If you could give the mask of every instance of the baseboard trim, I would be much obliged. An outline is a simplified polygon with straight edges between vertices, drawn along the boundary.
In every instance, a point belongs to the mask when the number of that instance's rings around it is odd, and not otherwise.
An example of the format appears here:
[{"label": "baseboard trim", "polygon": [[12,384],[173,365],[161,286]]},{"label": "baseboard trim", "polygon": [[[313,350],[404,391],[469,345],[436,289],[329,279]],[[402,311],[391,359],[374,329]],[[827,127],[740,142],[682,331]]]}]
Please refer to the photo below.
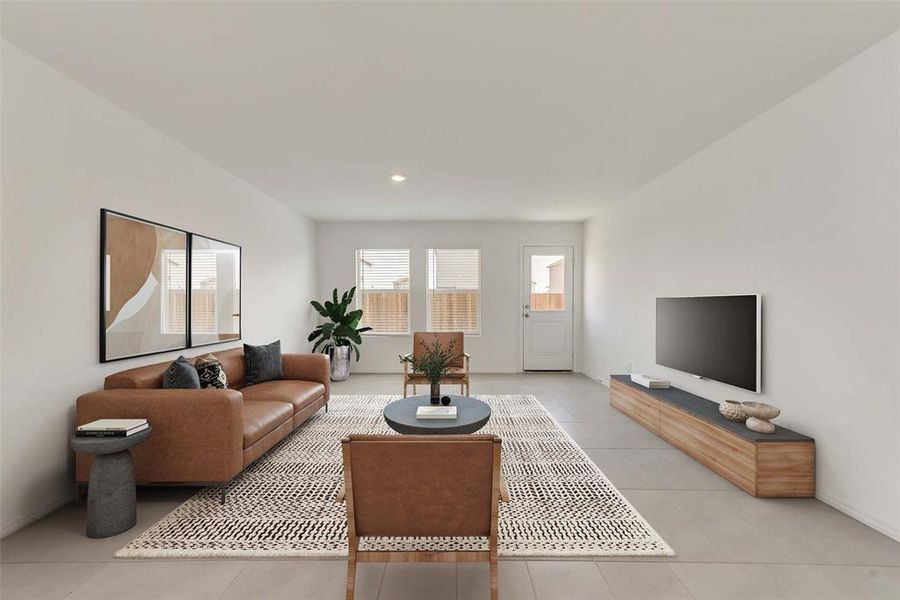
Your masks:
[{"label": "baseboard trim", "polygon": [[824,492],[817,491],[816,498],[822,502],[875,530],[899,542],[900,542],[900,530],[897,529],[875,518],[869,516],[861,512],[842,501]]},{"label": "baseboard trim", "polygon": [[609,381],[608,377],[606,378],[586,372],[582,372],[582,374],[592,380],[605,386],[609,387]]},{"label": "baseboard trim", "polygon": [[39,509],[17,519],[10,523],[5,523],[0,531],[0,538],[4,538],[22,529],[74,501],[74,495],[70,494],[59,498]]}]

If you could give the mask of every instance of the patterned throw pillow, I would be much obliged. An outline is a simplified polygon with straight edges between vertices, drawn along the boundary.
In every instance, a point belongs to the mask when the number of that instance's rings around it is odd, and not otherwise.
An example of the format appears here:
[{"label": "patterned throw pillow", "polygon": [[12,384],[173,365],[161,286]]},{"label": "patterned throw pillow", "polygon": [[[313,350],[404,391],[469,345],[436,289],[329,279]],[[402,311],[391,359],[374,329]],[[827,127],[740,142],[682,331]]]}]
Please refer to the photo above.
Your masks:
[{"label": "patterned throw pillow", "polygon": [[243,344],[246,363],[246,386],[267,381],[283,379],[280,340],[263,346],[254,346]]},{"label": "patterned throw pillow", "polygon": [[197,370],[191,362],[183,356],[172,362],[164,374],[163,381],[163,388],[168,389],[200,389],[200,381]]},{"label": "patterned throw pillow", "polygon": [[194,365],[198,374],[201,387],[206,388],[212,387],[222,389],[227,388],[227,378],[221,362],[213,355],[211,354],[197,358]]}]

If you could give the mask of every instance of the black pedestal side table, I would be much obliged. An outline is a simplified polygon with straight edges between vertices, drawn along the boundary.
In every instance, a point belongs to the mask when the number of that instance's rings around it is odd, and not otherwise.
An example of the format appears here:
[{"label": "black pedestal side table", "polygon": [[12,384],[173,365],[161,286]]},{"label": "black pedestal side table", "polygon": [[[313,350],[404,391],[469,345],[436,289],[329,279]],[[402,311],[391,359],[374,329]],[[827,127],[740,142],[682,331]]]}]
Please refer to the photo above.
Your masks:
[{"label": "black pedestal side table", "polygon": [[112,536],[128,530],[136,524],[136,494],[133,461],[129,449],[147,439],[152,431],[152,427],[128,437],[80,437],[73,435],[70,444],[74,452],[95,455],[89,477],[87,503],[87,536],[91,538],[102,538]]}]

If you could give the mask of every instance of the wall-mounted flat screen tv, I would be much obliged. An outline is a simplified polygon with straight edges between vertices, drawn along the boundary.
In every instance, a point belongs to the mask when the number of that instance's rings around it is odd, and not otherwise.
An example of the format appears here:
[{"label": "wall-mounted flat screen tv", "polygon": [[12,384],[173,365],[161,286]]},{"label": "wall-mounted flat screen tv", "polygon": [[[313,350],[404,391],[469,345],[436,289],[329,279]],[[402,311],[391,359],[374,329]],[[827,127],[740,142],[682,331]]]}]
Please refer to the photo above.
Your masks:
[{"label": "wall-mounted flat screen tv", "polygon": [[757,294],[685,297],[662,297],[656,299],[656,363],[694,375],[756,392],[761,392],[761,296]]}]

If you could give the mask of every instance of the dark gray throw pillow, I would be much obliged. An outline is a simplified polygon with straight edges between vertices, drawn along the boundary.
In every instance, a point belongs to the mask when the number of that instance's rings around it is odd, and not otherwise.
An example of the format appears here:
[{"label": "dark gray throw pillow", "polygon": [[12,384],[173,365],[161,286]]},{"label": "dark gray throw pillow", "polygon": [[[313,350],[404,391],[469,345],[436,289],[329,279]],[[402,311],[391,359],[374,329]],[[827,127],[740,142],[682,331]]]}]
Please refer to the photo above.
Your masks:
[{"label": "dark gray throw pillow", "polygon": [[163,381],[163,388],[170,389],[200,389],[200,382],[198,372],[192,363],[185,356],[181,356],[171,364],[164,374]]},{"label": "dark gray throw pillow", "polygon": [[283,379],[280,340],[261,346],[252,346],[244,343],[244,354],[246,362],[246,376],[245,381],[246,385],[261,383],[266,381]]}]

